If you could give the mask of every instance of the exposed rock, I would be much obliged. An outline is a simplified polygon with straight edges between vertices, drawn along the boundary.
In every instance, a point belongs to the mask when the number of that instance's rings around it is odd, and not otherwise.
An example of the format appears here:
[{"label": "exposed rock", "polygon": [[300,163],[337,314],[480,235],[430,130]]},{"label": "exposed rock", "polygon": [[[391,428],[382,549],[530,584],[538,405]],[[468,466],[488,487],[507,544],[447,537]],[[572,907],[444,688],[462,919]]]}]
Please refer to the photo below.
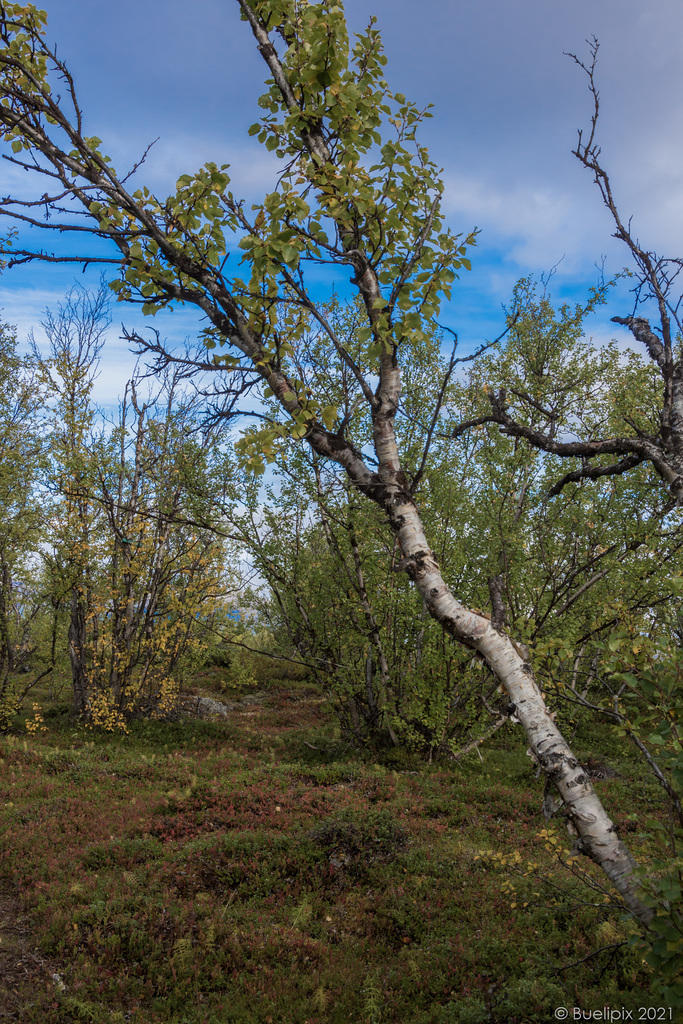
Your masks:
[{"label": "exposed rock", "polygon": [[265,694],[259,693],[245,694],[238,702],[232,701],[221,702],[212,698],[197,696],[186,696],[181,699],[181,712],[186,715],[201,718],[209,718],[213,716],[228,717],[228,713],[245,709],[245,705],[261,704],[265,698]]},{"label": "exposed rock", "polygon": [[228,712],[236,710],[238,705],[234,703],[223,703],[211,698],[196,696],[198,697],[187,697],[182,699],[182,709],[185,714],[195,716],[199,718],[208,718],[215,715],[222,717],[227,718]]}]

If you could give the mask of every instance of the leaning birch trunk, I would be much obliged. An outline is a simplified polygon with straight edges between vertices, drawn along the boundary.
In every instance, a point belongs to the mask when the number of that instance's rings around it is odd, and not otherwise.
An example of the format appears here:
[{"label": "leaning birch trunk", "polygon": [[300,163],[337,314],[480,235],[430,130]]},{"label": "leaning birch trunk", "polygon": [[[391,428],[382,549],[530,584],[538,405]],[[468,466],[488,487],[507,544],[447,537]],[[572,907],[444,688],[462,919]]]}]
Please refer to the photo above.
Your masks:
[{"label": "leaning birch trunk", "polygon": [[628,850],[618,837],[616,827],[610,819],[584,771],[556,726],[536,682],[530,665],[520,654],[510,638],[494,628],[489,620],[467,609],[453,597],[443,579],[436,561],[429,548],[415,505],[395,506],[393,519],[404,556],[404,566],[433,616],[452,637],[479,652],[504,687],[529,740],[530,747],[547,777],[557,788],[566,808],[566,813],[578,836],[577,846],[603,870],[621,896],[627,909],[644,924],[649,925],[654,912],[639,899],[633,871],[635,863]]},{"label": "leaning birch trunk", "polygon": [[634,875],[635,861],[618,836],[616,827],[610,819],[579,762],[557,728],[541,694],[528,659],[505,633],[486,618],[465,607],[453,596],[443,578],[426,536],[415,501],[405,485],[394,427],[394,419],[400,393],[400,372],[394,360],[386,356],[381,365],[379,402],[373,414],[374,441],[379,463],[379,474],[385,484],[383,504],[404,556],[400,565],[413,581],[431,616],[457,641],[478,652],[507,692],[514,713],[526,732],[531,750],[549,781],[555,785],[565,805],[567,818],[577,833],[577,847],[604,871],[622,898],[627,909],[647,927],[653,918],[653,910],[640,900]]}]

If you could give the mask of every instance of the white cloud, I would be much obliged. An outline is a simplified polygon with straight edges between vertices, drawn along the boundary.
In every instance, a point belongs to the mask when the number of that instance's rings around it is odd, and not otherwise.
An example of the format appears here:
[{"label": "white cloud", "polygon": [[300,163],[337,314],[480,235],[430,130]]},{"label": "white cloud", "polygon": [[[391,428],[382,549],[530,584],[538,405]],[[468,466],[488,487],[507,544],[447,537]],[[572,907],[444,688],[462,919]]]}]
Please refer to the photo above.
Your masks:
[{"label": "white cloud", "polygon": [[[176,309],[159,313],[155,318],[143,317],[139,308],[111,302],[111,325],[105,333],[100,359],[100,369],[93,391],[93,401],[108,410],[115,409],[135,368],[136,356],[130,349],[130,344],[122,337],[121,322],[130,330],[136,329],[143,335],[152,327],[158,329],[162,340],[168,339],[171,345],[181,343],[187,337],[191,338],[197,335],[199,317],[195,310]],[[55,314],[65,295],[75,283],[93,289],[97,288],[100,276],[96,274],[74,276],[72,268],[55,268],[55,286],[51,288],[39,287],[11,287],[3,282],[15,279],[12,272],[2,279],[3,283],[0,287],[0,320],[16,327],[20,352],[28,352],[28,339],[32,331],[38,349],[47,353],[48,341],[40,325],[48,308]]]},{"label": "white cloud", "polygon": [[[628,264],[630,257],[625,245],[612,237],[615,227],[596,186],[588,187],[587,177],[573,188],[564,181],[539,182],[533,178],[506,180],[501,176],[448,172],[445,176],[444,206],[450,221],[460,231],[476,224],[482,230],[479,240],[480,249],[493,247],[499,250],[504,260],[514,262],[522,272],[543,272],[562,259],[559,273],[564,276],[588,271],[603,253],[607,255],[609,271],[613,272]],[[649,156],[645,172],[615,175],[613,185],[622,219],[626,223],[632,215],[632,234],[648,249],[667,255],[679,255],[683,233],[683,152],[678,157],[677,146],[662,145]]]},{"label": "white cloud", "polygon": [[51,288],[39,287],[10,287],[5,285],[0,287],[0,309],[3,322],[8,323],[16,327],[19,340],[24,341],[30,330],[36,328],[47,307],[55,307],[64,299],[64,290],[57,285]]},{"label": "white cloud", "polygon": [[581,228],[572,216],[572,198],[569,194],[549,185],[545,187],[526,182],[505,183],[481,176],[447,173],[445,179],[444,207],[451,220],[456,219],[459,229],[471,224],[481,228],[480,245],[497,245],[504,241],[508,257],[521,265],[536,268],[553,266],[562,256],[571,261],[580,250]]}]

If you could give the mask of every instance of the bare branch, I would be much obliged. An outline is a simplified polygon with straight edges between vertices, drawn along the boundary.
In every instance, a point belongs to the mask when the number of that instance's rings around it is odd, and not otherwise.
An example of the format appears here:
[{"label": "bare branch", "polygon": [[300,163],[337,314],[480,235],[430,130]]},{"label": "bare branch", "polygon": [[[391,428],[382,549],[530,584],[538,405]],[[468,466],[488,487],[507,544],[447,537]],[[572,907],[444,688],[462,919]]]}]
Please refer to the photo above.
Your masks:
[{"label": "bare branch", "polygon": [[642,455],[631,455],[610,466],[591,466],[585,465],[579,470],[568,473],[548,491],[548,496],[552,497],[558,494],[570,483],[579,482],[583,479],[590,479],[594,480],[605,476],[620,475],[645,461]]},{"label": "bare branch", "polygon": [[428,427],[420,465],[412,480],[410,487],[410,492],[415,494],[425,470],[435,430],[441,411],[450,379],[456,364],[456,353],[458,342],[457,335],[454,335],[454,341],[449,363],[444,374],[441,385],[437,394],[431,419]]}]

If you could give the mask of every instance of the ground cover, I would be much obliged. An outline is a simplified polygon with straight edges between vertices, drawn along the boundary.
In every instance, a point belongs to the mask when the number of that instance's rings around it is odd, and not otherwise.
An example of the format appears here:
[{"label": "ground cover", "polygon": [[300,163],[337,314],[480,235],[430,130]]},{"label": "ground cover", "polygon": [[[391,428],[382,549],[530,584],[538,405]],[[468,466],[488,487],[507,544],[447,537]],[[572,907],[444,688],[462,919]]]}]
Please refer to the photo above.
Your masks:
[{"label": "ground cover", "polygon": [[[66,706],[45,707],[44,730],[0,739],[0,968],[4,1018],[26,1024],[90,1021],[96,1024],[446,1024],[515,1024],[551,1020],[555,1008],[656,1007],[660,1002],[648,993],[653,978],[640,949],[627,943],[632,930],[600,889],[601,875],[582,863],[593,890],[558,863],[551,844],[570,845],[560,821],[553,831],[540,814],[542,787],[514,725],[500,731],[491,746],[460,764],[425,765],[393,751],[361,755],[341,742],[330,710],[314,688],[293,680],[232,700],[225,720],[133,723],[128,735],[95,734],[72,722]],[[655,850],[640,821],[658,811],[659,793],[640,766],[609,738],[580,728],[573,743],[581,756],[604,769],[597,787],[620,830],[641,860]]]}]

